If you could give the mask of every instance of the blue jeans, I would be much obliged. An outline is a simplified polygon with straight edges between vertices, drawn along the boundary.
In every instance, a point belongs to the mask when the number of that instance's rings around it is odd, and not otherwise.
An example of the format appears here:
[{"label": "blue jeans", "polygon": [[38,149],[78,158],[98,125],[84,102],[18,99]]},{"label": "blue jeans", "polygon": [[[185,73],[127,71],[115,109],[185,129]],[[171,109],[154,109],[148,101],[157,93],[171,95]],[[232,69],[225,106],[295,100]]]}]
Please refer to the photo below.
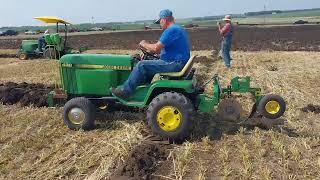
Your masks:
[{"label": "blue jeans", "polygon": [[145,60],[137,63],[137,64],[133,69],[129,77],[123,86],[123,91],[129,95],[133,93],[137,86],[147,83],[150,83],[155,74],[160,73],[173,72],[177,72],[181,71],[185,64],[186,63],[180,62],[167,62],[163,60]]},{"label": "blue jeans", "polygon": [[229,38],[225,38],[224,40],[223,38],[222,44],[222,48],[221,46],[222,52],[222,56],[224,60],[226,66],[229,68],[231,67],[231,64],[230,63],[232,59],[231,58],[230,52],[231,50],[232,40]]}]

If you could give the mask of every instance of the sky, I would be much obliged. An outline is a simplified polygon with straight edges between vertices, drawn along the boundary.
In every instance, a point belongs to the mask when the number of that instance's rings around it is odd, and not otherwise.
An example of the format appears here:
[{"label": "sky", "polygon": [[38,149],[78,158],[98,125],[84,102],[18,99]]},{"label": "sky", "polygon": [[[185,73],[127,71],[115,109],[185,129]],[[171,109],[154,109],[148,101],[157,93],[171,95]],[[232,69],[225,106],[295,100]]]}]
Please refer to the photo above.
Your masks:
[{"label": "sky", "polygon": [[57,16],[66,19],[74,24],[85,23],[92,23],[92,19],[95,23],[106,22],[122,22],[142,20],[156,19],[158,14],[161,9],[170,9],[173,11],[175,18],[182,18],[206,16],[244,13],[251,11],[262,11],[265,4],[268,11],[276,9],[285,10],[297,9],[316,8],[320,8],[320,0],[41,0],[0,0],[0,27],[7,26],[40,25],[45,25],[42,23],[33,19],[33,17],[40,16]]}]

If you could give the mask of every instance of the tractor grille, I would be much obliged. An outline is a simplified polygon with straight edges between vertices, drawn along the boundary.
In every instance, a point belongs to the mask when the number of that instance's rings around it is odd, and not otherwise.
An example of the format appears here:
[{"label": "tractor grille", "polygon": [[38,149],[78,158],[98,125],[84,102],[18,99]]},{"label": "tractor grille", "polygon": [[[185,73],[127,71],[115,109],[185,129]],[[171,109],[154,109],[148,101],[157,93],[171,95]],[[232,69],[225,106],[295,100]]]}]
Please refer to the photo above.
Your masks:
[{"label": "tractor grille", "polygon": [[63,78],[64,90],[66,90],[68,94],[78,94],[76,75],[75,68],[69,67],[62,67],[62,76]]}]

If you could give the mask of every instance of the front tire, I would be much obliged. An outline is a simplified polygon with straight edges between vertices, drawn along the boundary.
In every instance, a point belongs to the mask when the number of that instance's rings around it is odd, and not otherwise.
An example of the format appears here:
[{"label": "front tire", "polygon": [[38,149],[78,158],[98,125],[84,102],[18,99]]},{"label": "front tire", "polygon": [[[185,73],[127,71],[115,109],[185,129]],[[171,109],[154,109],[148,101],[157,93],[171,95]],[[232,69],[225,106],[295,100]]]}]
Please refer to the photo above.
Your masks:
[{"label": "front tire", "polygon": [[272,119],[276,119],[282,116],[285,112],[286,108],[286,104],[284,100],[281,96],[277,95],[274,95],[270,94],[272,95],[267,95],[262,98],[259,103],[257,109],[260,114],[267,118]]},{"label": "front tire", "polygon": [[63,116],[64,122],[70,129],[75,130],[83,129],[84,130],[89,130],[94,128],[96,116],[96,107],[87,99],[83,97],[78,97],[72,99],[65,104]]},{"label": "front tire", "polygon": [[189,136],[191,131],[192,125],[192,118],[194,111],[193,105],[189,99],[183,95],[175,92],[166,92],[157,96],[153,99],[149,105],[147,112],[147,119],[148,123],[151,127],[153,133],[163,138],[169,139],[175,141],[179,141],[183,140]]},{"label": "front tire", "polygon": [[18,54],[18,58],[21,60],[28,60],[28,55],[26,53],[19,51]]}]

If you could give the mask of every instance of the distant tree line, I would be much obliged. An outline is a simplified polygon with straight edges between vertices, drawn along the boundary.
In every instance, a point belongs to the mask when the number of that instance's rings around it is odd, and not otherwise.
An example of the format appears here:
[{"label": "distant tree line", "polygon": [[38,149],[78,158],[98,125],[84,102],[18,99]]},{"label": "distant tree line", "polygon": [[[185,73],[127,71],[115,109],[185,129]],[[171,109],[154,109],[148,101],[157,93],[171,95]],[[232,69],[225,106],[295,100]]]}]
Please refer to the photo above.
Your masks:
[{"label": "distant tree line", "polygon": [[[212,21],[220,20],[225,17],[223,16],[205,16],[203,17],[198,17],[192,18],[192,21],[205,21],[214,20]],[[231,16],[234,18],[239,18],[245,16],[242,14],[232,14]]]},{"label": "distant tree line", "polygon": [[320,8],[314,8],[312,9],[307,9],[291,10],[284,10],[286,11],[278,10],[274,10],[262,11],[252,12],[248,12],[243,15],[247,16],[253,16],[264,15],[268,15],[276,13],[276,14],[285,13],[300,12],[305,11],[309,11],[320,10]]},{"label": "distant tree line", "polygon": [[276,13],[277,14],[283,13],[283,11],[279,10],[272,10],[268,11],[263,11],[253,12],[249,12],[245,13],[245,16],[253,16],[264,15],[268,15]]}]

